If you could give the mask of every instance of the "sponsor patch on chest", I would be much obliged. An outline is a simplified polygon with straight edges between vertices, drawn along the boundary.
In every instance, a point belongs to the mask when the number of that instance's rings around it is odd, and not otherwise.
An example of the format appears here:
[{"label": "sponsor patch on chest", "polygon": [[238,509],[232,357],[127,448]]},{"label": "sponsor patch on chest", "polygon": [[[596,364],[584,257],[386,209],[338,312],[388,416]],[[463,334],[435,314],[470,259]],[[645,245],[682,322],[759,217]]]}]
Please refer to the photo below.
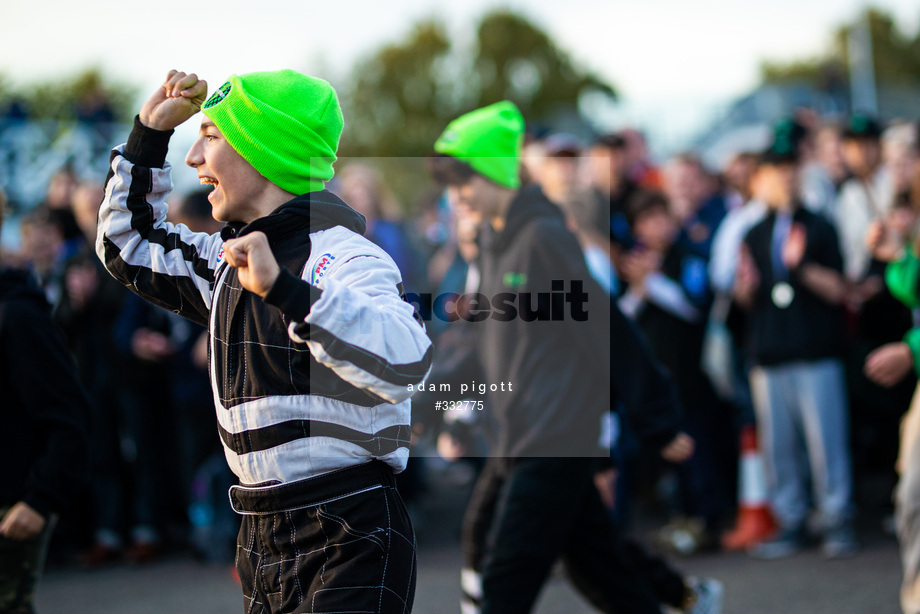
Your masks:
[{"label": "sponsor patch on chest", "polygon": [[314,266],[311,273],[311,285],[315,283],[324,276],[327,270],[331,265],[335,258],[331,253],[324,253],[319,259]]}]

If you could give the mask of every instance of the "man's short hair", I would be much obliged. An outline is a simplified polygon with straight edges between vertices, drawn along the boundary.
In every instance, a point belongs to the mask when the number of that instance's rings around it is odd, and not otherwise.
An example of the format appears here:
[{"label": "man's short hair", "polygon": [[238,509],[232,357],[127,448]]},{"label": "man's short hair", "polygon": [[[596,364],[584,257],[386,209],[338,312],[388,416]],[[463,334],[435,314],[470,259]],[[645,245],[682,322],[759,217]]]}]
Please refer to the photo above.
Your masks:
[{"label": "man's short hair", "polygon": [[749,163],[755,166],[759,163],[761,152],[747,151],[741,151],[736,154],[732,157],[732,161],[735,161],[743,163]]},{"label": "man's short hair", "polygon": [[604,134],[595,139],[593,146],[598,147],[602,147],[613,150],[625,150],[627,146],[627,141],[620,133],[609,133],[608,134]]},{"label": "man's short hair", "polygon": [[651,191],[641,190],[628,200],[626,211],[626,217],[630,227],[634,227],[639,217],[649,212],[659,209],[669,212],[670,208],[669,202],[667,196],[663,193],[659,191]]},{"label": "man's short hair", "polygon": [[450,186],[460,186],[466,184],[477,172],[468,164],[448,155],[442,154],[435,154],[427,159],[428,170],[434,180],[441,185]]},{"label": "man's short hair", "polygon": [[697,153],[689,151],[683,151],[673,156],[668,162],[668,166],[677,165],[679,164],[694,167],[703,175],[709,174],[709,172],[701,158]]},{"label": "man's short hair", "polygon": [[23,217],[21,224],[22,228],[29,227],[37,227],[48,226],[57,228],[63,235],[64,227],[61,218],[58,212],[45,205],[39,205],[33,209]]},{"label": "man's short hair", "polygon": [[760,154],[757,159],[757,168],[768,166],[774,167],[781,166],[793,166],[799,163],[799,157],[796,153],[786,152],[777,152],[769,149]]}]

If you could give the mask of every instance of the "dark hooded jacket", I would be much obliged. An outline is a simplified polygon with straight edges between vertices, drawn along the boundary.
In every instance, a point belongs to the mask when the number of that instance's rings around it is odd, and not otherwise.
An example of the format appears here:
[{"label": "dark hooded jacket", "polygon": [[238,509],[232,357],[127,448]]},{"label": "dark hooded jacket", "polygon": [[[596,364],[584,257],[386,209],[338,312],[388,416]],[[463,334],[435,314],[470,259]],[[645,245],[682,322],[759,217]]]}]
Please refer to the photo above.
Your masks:
[{"label": "dark hooded jacket", "polygon": [[52,323],[49,306],[41,290],[25,272],[0,268],[0,392],[3,398],[0,409],[4,442],[0,449],[0,507],[23,501],[44,516],[67,508],[88,485],[89,469],[88,425],[90,413],[88,400],[77,379],[74,365],[61,334]]},{"label": "dark hooded jacket", "polygon": [[504,382],[512,391],[490,390],[489,401],[493,454],[501,457],[598,455],[601,417],[616,402],[622,402],[637,433],[651,446],[660,447],[676,436],[680,410],[673,387],[652,358],[644,342],[589,273],[577,239],[567,230],[563,213],[535,186],[522,189],[511,203],[502,232],[493,234],[487,226],[480,241],[481,277],[480,293],[491,302],[490,314],[478,325],[480,362],[489,387]]}]

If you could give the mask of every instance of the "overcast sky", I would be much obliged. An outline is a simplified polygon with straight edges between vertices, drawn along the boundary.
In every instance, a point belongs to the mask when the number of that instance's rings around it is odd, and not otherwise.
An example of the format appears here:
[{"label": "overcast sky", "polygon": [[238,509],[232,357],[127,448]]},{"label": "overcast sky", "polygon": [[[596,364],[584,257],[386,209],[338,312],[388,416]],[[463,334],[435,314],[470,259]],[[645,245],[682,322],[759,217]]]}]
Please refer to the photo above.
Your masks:
[{"label": "overcast sky", "polygon": [[[146,91],[156,86],[171,67],[196,72],[215,86],[230,74],[289,67],[335,80],[344,78],[350,65],[386,42],[400,40],[417,20],[439,15],[459,39],[470,40],[476,20],[490,8],[509,7],[520,11],[546,30],[579,63],[609,79],[622,93],[625,103],[619,117],[681,126],[699,120],[719,101],[744,93],[756,83],[760,60],[810,56],[825,48],[835,27],[854,18],[865,3],[858,0],[537,0],[443,0],[438,2],[414,0],[313,2],[306,0],[228,0],[218,3],[160,0],[149,2],[93,0],[8,2],[0,13],[0,70],[17,84],[66,74],[90,65],[99,65]],[[906,0],[880,0],[874,4],[893,11],[903,29],[914,33],[920,23],[920,4]]]}]

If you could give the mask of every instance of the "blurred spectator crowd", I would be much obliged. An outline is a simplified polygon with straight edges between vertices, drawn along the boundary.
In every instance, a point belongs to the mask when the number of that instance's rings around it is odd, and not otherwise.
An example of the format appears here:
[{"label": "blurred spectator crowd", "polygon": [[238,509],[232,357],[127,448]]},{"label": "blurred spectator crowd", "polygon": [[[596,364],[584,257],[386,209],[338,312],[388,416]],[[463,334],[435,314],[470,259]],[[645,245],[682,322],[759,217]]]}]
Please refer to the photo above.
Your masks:
[{"label": "blurred spectator crowd", "polygon": [[[625,522],[633,499],[661,498],[675,519],[660,531],[661,542],[685,553],[718,547],[718,535],[732,524],[737,504],[738,439],[743,426],[757,423],[778,455],[781,437],[795,439],[788,449],[806,457],[789,469],[766,456],[773,489],[789,489],[788,509],[774,510],[782,524],[796,525],[812,505],[842,527],[855,515],[851,471],[871,471],[893,486],[899,418],[907,411],[916,384],[910,347],[902,341],[913,327],[917,315],[891,295],[884,282],[886,264],[914,242],[920,209],[920,163],[917,124],[902,122],[881,126],[871,117],[855,116],[838,125],[804,112],[775,126],[773,143],[734,153],[721,169],[707,168],[693,152],[679,153],[659,164],[650,158],[641,132],[629,129],[585,141],[562,132],[528,137],[524,150],[524,180],[539,184],[549,198],[563,209],[593,275],[644,332],[652,350],[676,382],[685,414],[684,430],[695,439],[697,452],[691,462],[672,468],[640,451],[626,422],[620,420],[611,453],[619,460],[616,489],[617,518]],[[207,374],[207,333],[184,319],[141,301],[111,278],[95,256],[96,215],[102,196],[102,179],[86,184],[65,167],[50,180],[44,202],[21,217],[19,249],[1,254],[4,264],[29,269],[39,282],[68,341],[93,406],[93,488],[59,527],[59,544],[88,567],[118,560],[147,561],[169,548],[190,546],[205,559],[229,562],[238,525],[225,497],[233,478],[222,457]],[[330,188],[368,219],[367,236],[390,254],[401,269],[407,292],[435,294],[475,292],[478,220],[472,211],[455,208],[437,191],[405,207],[388,188],[385,176],[370,164],[352,163],[339,170]],[[813,385],[819,402],[840,405],[833,443],[807,425],[782,431],[776,407],[800,402],[782,398]],[[196,231],[217,232],[205,190],[173,197],[169,217]],[[805,382],[776,388],[776,369],[826,359],[839,361],[841,379],[791,370]],[[425,487],[424,458],[399,478],[410,507]],[[435,318],[426,323],[435,343],[456,324]],[[445,456],[454,457],[460,436],[440,444]],[[812,439],[825,443],[822,460],[810,446]],[[473,456],[485,453],[469,440],[462,447]],[[790,276],[812,277],[800,290]],[[761,243],[762,224],[773,220]]]}]

